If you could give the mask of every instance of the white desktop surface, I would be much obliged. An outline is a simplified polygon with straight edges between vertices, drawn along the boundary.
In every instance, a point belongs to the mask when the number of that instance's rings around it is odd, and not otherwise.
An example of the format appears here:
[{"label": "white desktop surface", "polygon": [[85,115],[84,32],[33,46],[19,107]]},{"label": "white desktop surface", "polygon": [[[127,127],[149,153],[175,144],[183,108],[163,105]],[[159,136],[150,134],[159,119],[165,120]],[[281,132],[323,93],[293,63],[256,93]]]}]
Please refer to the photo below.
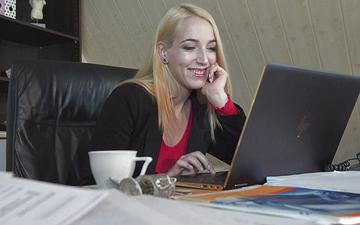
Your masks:
[{"label": "white desktop surface", "polygon": [[[259,225],[302,225],[317,224],[312,221],[236,211],[212,208],[208,205],[206,206],[194,205],[198,202],[167,199],[144,195],[135,197],[128,196],[116,190],[86,190],[86,188],[72,187],[20,178],[14,178],[11,173],[0,172],[0,193],[10,201],[17,200],[15,207],[6,208],[8,203],[0,201],[0,209],[10,210],[6,217],[0,217],[0,224],[15,225],[23,223],[26,218],[26,225],[51,224],[65,224],[58,221],[66,221],[71,224],[90,225],[116,224],[139,225],[177,225],[181,224],[212,225],[224,224],[229,225],[236,224]],[[268,180],[270,185],[292,186],[333,190],[337,190],[360,193],[360,171],[313,173],[289,176],[273,177]],[[39,193],[28,201],[18,201],[19,195],[12,192],[14,188],[27,196],[30,193]],[[37,198],[47,195],[53,193],[51,198],[44,198],[39,202]],[[44,212],[49,212],[49,204],[52,217],[43,217]],[[70,199],[64,203],[64,198]],[[34,202],[39,203],[34,206]],[[34,207],[29,208],[29,204]]]},{"label": "white desktop surface", "polygon": [[256,214],[245,213],[236,211],[222,210],[194,205],[193,203],[179,200],[175,200],[163,199],[150,196],[130,197],[124,195],[114,190],[110,194],[107,198],[94,209],[74,224],[81,225],[119,224],[136,225],[182,225],[194,224],[199,225],[217,225],[221,224],[232,225],[244,224],[251,225],[305,225],[316,224],[308,221]]},{"label": "white desktop surface", "polygon": [[[130,197],[122,194],[116,190],[112,190],[107,198],[95,208],[76,223],[81,225],[114,224],[135,224],[154,225],[165,224],[169,225],[176,224],[194,224],[199,225],[224,224],[228,225],[235,224],[260,225],[268,225],[272,224],[283,225],[287,224],[298,225],[317,224],[312,222],[303,220],[239,212],[239,211],[222,210],[194,205],[192,202],[187,202],[179,200],[172,200],[146,196]],[[272,178],[271,185],[285,185],[292,186],[292,184],[310,188],[317,188],[355,192],[360,193],[359,185],[360,172],[339,172],[317,173],[288,176]]]}]

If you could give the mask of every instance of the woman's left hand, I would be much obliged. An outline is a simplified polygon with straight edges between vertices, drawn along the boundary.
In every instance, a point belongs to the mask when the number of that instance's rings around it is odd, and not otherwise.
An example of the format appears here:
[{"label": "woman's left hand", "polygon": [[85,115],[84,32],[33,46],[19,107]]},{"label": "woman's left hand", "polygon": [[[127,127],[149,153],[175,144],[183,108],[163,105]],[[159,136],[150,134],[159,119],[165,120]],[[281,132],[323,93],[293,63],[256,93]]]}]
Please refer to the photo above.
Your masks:
[{"label": "woman's left hand", "polygon": [[212,165],[203,153],[199,151],[195,151],[184,155],[180,157],[181,158],[177,160],[175,164],[167,173],[170,176],[186,175],[195,174],[206,170],[215,175],[215,171]]},{"label": "woman's left hand", "polygon": [[208,73],[208,82],[202,87],[201,91],[207,98],[209,102],[209,103],[218,108],[223,108],[226,103],[228,99],[227,95],[225,91],[225,87],[228,76],[227,72],[221,67],[217,64],[216,64],[209,66]]}]

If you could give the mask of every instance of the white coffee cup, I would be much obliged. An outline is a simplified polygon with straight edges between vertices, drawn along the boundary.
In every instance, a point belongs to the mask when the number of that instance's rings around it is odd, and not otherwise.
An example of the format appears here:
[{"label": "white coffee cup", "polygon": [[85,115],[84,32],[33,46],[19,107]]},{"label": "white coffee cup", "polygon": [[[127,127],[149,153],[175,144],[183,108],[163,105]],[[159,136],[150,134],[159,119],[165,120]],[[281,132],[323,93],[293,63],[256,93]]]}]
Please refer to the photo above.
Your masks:
[{"label": "white coffee cup", "polygon": [[153,159],[150,157],[136,157],[137,151],[133,150],[108,150],[106,151],[90,151],[89,154],[90,164],[91,170],[97,185],[100,188],[110,188],[114,187],[113,183],[111,182],[110,177],[116,181],[120,182],[123,179],[132,176],[135,168],[136,161],[144,161],[141,171],[140,175],[144,175],[146,171],[148,166]]}]

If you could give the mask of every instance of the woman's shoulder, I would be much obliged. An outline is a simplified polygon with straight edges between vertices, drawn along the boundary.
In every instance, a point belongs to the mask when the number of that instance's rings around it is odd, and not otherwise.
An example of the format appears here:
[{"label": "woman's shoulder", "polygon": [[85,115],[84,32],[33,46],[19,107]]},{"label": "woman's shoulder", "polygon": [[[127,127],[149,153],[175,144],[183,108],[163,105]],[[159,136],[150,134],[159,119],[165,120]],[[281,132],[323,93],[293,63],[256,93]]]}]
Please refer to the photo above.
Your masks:
[{"label": "woman's shoulder", "polygon": [[113,92],[117,92],[128,93],[134,94],[134,92],[143,92],[148,94],[144,87],[137,83],[133,82],[125,82],[127,83],[120,84],[115,88]]},{"label": "woman's shoulder", "polygon": [[129,82],[127,83],[121,84],[114,89],[111,94],[112,97],[121,98],[129,98],[133,100],[136,99],[151,99],[152,97],[150,93],[142,86],[139,84],[133,82]]},{"label": "woman's shoulder", "polygon": [[116,87],[106,101],[107,103],[106,105],[111,108],[116,108],[122,110],[126,109],[134,112],[138,112],[142,111],[143,113],[154,110],[156,107],[156,100],[144,87],[139,84],[133,82],[129,82],[120,85]]}]

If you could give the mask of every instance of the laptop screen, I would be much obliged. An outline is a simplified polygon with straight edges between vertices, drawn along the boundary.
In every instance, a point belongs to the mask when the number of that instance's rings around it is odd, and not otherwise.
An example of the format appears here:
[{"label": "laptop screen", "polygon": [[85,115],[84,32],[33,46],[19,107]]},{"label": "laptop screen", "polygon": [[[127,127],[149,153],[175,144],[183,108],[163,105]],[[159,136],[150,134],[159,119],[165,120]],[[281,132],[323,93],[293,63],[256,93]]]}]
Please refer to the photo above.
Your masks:
[{"label": "laptop screen", "polygon": [[229,189],[257,183],[264,183],[266,176],[274,176],[323,171],[326,165],[331,163],[335,154],[343,133],[358,97],[360,86],[360,78],[355,76],[309,70],[286,65],[272,64],[266,66],[241,136],[231,166],[231,170],[226,179],[225,187]]}]

